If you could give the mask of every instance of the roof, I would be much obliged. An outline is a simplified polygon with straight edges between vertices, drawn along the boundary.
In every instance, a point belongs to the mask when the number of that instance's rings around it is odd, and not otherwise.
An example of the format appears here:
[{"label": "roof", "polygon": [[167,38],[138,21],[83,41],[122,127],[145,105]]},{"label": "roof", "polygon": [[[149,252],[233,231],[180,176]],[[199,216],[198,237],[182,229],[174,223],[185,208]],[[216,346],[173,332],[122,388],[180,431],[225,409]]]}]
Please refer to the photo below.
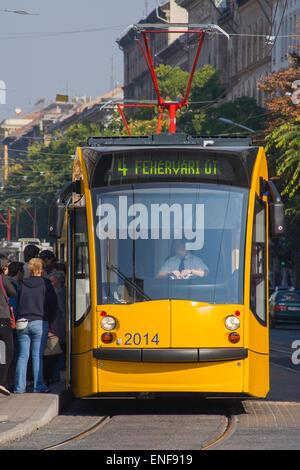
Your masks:
[{"label": "roof", "polygon": [[162,134],[157,134],[141,136],[99,137],[90,137],[87,144],[91,147],[109,147],[120,146],[124,147],[131,146],[137,147],[142,146],[169,146],[180,145],[189,146],[191,145],[204,147],[208,146],[229,147],[248,147],[252,145],[252,139],[249,137],[221,136],[196,136],[180,133],[170,134],[160,133]]}]

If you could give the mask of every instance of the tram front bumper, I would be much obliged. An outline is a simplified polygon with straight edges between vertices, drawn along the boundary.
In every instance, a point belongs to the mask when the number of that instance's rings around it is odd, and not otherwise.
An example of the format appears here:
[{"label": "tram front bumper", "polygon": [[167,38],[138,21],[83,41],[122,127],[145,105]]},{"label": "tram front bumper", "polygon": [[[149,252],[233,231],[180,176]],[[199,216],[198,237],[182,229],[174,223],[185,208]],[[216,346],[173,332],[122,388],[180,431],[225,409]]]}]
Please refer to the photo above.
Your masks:
[{"label": "tram front bumper", "polygon": [[227,347],[225,348],[199,348],[171,349],[167,348],[153,349],[127,348],[99,348],[93,349],[93,357],[97,359],[113,361],[138,362],[167,363],[192,363],[203,362],[226,361],[248,358],[248,349],[242,348],[233,348]]}]

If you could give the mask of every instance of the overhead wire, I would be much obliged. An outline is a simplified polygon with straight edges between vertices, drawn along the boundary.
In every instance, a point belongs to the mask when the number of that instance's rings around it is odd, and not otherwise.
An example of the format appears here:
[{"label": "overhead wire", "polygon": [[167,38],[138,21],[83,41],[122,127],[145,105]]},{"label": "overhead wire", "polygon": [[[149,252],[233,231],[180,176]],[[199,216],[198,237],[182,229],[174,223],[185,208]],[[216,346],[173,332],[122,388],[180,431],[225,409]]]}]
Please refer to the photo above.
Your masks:
[{"label": "overhead wire", "polygon": [[[270,21],[270,36],[269,36],[271,39],[272,32],[276,17],[276,15],[279,3],[282,0],[277,0],[276,5],[274,11],[274,15],[272,19]],[[268,41],[265,41],[265,46],[264,44],[263,48],[261,52],[261,54],[262,56],[264,52],[268,45]],[[271,9],[273,9],[272,6]],[[268,51],[267,54],[268,56]]]},{"label": "overhead wire", "polygon": [[115,25],[113,26],[107,26],[78,30],[63,31],[55,32],[41,32],[33,33],[35,32],[13,33],[0,33],[0,40],[21,39],[28,39],[48,37],[54,37],[66,35],[81,34],[96,32],[100,32],[115,29],[119,29],[124,27],[124,25]]},{"label": "overhead wire", "polygon": [[[268,54],[270,54],[278,38],[279,37],[292,37],[296,36],[297,38],[297,35],[291,35],[283,36],[279,36],[279,32],[281,27],[285,12],[287,7],[288,1],[289,0],[285,0],[285,3],[281,17],[278,28],[277,33],[275,36],[274,42],[273,42],[272,46],[268,52]],[[300,35],[299,36],[300,38]]]},{"label": "overhead wire", "polygon": [[[6,33],[0,32],[0,40],[21,39],[27,39],[49,37],[53,37],[65,35],[81,34],[85,34],[95,32],[100,32],[115,29],[123,28],[127,25],[110,25],[112,26],[107,26],[91,28],[66,31],[48,32],[22,32]],[[267,38],[271,35],[267,34],[258,34],[236,33],[229,33],[228,32],[229,36],[252,37],[262,37]],[[289,34],[287,35],[277,35],[277,37],[300,37],[300,34]],[[222,35],[222,33],[216,31],[212,34],[217,35]],[[284,13],[287,5],[287,0],[284,9]],[[188,23],[185,25],[188,26]]]}]

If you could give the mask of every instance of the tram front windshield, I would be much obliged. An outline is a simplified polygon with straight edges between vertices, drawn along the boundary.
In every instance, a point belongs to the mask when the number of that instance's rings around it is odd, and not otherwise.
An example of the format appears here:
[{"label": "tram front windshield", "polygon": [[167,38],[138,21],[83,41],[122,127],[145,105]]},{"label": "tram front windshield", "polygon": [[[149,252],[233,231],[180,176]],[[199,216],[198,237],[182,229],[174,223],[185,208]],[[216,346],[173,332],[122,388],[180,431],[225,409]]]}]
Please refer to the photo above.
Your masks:
[{"label": "tram front windshield", "polygon": [[134,185],[92,190],[94,218],[98,296],[98,304],[127,304],[162,299],[178,299],[216,304],[243,304],[244,254],[246,221],[249,190],[242,188],[208,184],[179,184]]}]

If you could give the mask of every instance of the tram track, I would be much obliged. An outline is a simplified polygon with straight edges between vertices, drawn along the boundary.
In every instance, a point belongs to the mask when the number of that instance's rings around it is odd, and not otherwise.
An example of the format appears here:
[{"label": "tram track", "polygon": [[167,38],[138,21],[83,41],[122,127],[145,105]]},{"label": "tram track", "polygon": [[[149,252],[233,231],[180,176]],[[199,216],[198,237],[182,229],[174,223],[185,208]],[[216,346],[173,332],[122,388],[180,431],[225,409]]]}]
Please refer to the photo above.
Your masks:
[{"label": "tram track", "polygon": [[206,444],[200,448],[198,450],[202,451],[207,450],[215,445],[219,443],[229,436],[233,429],[235,421],[235,419],[234,415],[230,415],[226,417],[227,421],[225,428],[221,434],[220,432],[220,435],[210,442]]},{"label": "tram track", "polygon": [[74,442],[90,435],[99,430],[107,424],[113,418],[109,416],[104,416],[106,417],[103,417],[92,426],[81,432],[73,436],[72,437],[60,442],[60,443],[43,448],[42,450],[55,450],[66,445]]},{"label": "tram track", "polygon": [[[95,423],[91,426],[75,435],[56,444],[49,446],[44,447],[43,450],[57,450],[89,436],[90,436],[99,431],[107,425],[112,422],[113,418],[118,418],[118,415],[114,415],[110,416],[103,416]],[[200,451],[207,450],[211,448],[215,445],[221,442],[230,435],[234,427],[235,420],[234,411],[232,414],[228,414],[225,412],[214,416],[217,418],[225,418],[225,422],[223,424],[221,429],[214,433],[211,439],[206,439],[206,442],[199,447],[195,446],[194,449],[196,451]],[[178,431],[180,429],[180,425],[177,425],[177,429]],[[146,425],[141,423],[141,428]],[[199,415],[200,418],[204,415]],[[173,432],[177,430],[173,429]],[[124,446],[124,450],[126,450]]]}]

